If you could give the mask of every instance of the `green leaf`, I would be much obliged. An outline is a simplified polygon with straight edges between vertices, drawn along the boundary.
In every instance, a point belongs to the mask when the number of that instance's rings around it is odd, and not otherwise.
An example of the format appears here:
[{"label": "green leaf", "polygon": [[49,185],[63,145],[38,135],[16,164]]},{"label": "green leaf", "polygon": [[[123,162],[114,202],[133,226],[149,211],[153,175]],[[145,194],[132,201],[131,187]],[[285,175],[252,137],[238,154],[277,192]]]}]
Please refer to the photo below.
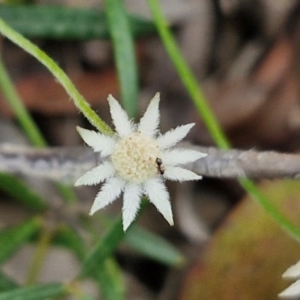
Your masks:
[{"label": "green leaf", "polygon": [[17,287],[17,284],[15,282],[2,272],[0,270],[0,292],[2,292],[6,290],[10,290]]},{"label": "green leaf", "polygon": [[[121,300],[124,299],[124,289],[121,272],[113,258],[107,257],[103,262],[96,266],[90,274],[96,281],[105,299]],[[84,242],[77,232],[71,228],[64,225],[60,229],[57,234],[54,242],[69,248],[73,250],[80,261],[83,261],[86,253]],[[80,299],[88,299],[86,295],[82,295]]]},{"label": "green leaf", "polygon": [[136,116],[137,108],[138,80],[136,58],[132,34],[127,15],[122,0],[105,0],[105,11],[111,36],[114,46],[114,53],[121,92],[121,96],[125,109],[130,117],[132,118]]},{"label": "green leaf", "polygon": [[101,132],[108,135],[113,135],[114,133],[112,129],[92,110],[90,106],[76,88],[69,78],[61,68],[44,52],[8,25],[0,17],[0,31],[2,34],[4,36],[34,57],[39,61],[53,74],[57,81],[61,84],[76,106],[90,122],[94,126]]},{"label": "green leaf", "polygon": [[208,103],[196,77],[193,75],[192,71],[186,62],[177,44],[175,39],[170,30],[169,25],[162,12],[159,0],[147,0],[150,9],[159,34],[166,50],[182,82],[193,101],[196,108],[203,120],[208,130],[216,143],[220,148],[225,149],[230,148],[230,144],[222,130]]},{"label": "green leaf", "polygon": [[87,255],[87,256],[83,263],[82,268],[79,275],[80,277],[84,277],[94,273],[105,260],[107,258],[111,255],[118,245],[124,236],[124,233],[122,227],[122,219],[120,218],[112,224],[108,230],[106,234],[93,248]]},{"label": "green leaf", "polygon": [[62,225],[56,234],[55,238],[53,242],[67,248],[71,249],[75,253],[78,258],[78,259],[83,260],[84,257],[86,252],[85,249],[84,241],[83,240],[77,232],[72,228],[66,225]]},{"label": "green leaf", "polygon": [[160,262],[167,265],[172,266],[181,266],[184,262],[184,258],[180,252],[173,246],[165,240],[158,236],[153,234],[148,231],[141,228],[137,226],[132,226],[125,236],[124,241],[134,249],[146,256],[152,259]]},{"label": "green leaf", "polygon": [[28,112],[23,102],[20,98],[8,73],[5,68],[3,64],[2,59],[0,59],[0,87],[5,97],[5,99],[16,115],[20,124],[27,135],[27,136],[32,143],[33,144],[38,147],[42,147],[46,146],[46,142],[41,133],[39,129],[35,124],[35,123]]},{"label": "green leaf", "polygon": [[20,224],[12,228],[6,230],[0,233],[0,264],[7,260],[13,253],[17,251],[20,246],[31,238],[40,228],[40,218],[33,218],[28,220],[27,220]]},{"label": "green leaf", "polygon": [[79,295],[79,297],[78,295],[76,299],[81,300],[96,300],[94,298],[88,295]]},{"label": "green leaf", "polygon": [[47,205],[45,201],[36,193],[20,180],[14,176],[9,174],[1,173],[0,174],[0,189],[16,199],[20,202],[24,204],[29,208],[39,211],[44,211],[47,207]]},{"label": "green leaf", "polygon": [[[60,6],[28,5],[18,5],[12,6],[4,5],[0,5],[0,17],[18,32],[31,38],[73,39],[76,40],[99,39],[105,39],[109,38],[109,33],[104,13],[95,9],[85,9],[69,8]],[[130,16],[130,26],[134,36],[140,36],[155,31],[155,28],[152,22],[134,16]]]},{"label": "green leaf", "polygon": [[10,291],[4,292],[0,294],[0,300],[40,300],[47,299],[60,296],[67,294],[67,290],[65,286],[62,284],[56,283],[52,283],[50,284],[43,284],[30,287],[27,287],[15,289]]},{"label": "green leaf", "polygon": [[95,278],[97,278],[99,285],[101,293],[104,297],[104,299],[109,300],[125,300],[124,294],[125,289],[122,276],[121,277],[121,272],[115,260],[111,258],[107,258],[104,262],[98,265],[98,269],[95,274]]}]

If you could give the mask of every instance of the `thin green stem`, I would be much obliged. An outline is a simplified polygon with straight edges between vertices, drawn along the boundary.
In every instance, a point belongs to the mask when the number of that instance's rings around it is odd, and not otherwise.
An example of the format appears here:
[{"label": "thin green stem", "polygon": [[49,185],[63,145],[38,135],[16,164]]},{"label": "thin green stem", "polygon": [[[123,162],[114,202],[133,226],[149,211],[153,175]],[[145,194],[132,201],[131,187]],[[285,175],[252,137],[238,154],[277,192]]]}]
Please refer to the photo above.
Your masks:
[{"label": "thin green stem", "polygon": [[[0,60],[0,86],[5,96],[6,100],[11,107],[15,113],[23,129],[30,140],[34,146],[39,147],[43,147],[47,146],[47,142],[42,135],[38,127],[30,115],[27,111],[22,101],[18,95],[8,74],[5,68],[1,59]],[[67,202],[72,203],[76,202],[76,196],[72,188],[58,183],[58,187],[62,196]]]},{"label": "thin green stem", "polygon": [[[206,101],[197,81],[189,67],[186,63],[180,51],[161,10],[158,0],[147,0],[150,8],[160,36],[166,50],[194,103],[199,113],[202,117],[210,133],[218,146],[223,149],[229,149],[230,144],[218,123],[218,122]],[[252,196],[261,207],[264,208],[273,219],[280,224],[283,229],[291,236],[300,242],[300,229],[298,228],[291,222],[278,210],[273,206],[255,186],[253,182],[248,179],[241,179],[239,182]]]},{"label": "thin green stem", "polygon": [[30,54],[43,64],[54,76],[57,80],[64,88],[73,101],[75,105],[83,114],[89,121],[94,127],[104,134],[109,135],[113,135],[113,130],[93,111],[89,105],[75,87],[71,81],[61,68],[44,52],[28,40],[14,30],[10,27],[0,18],[0,32],[6,37],[21,48]]},{"label": "thin green stem", "polygon": [[298,227],[287,219],[280,211],[276,209],[264,195],[257,189],[252,181],[248,179],[239,179],[239,183],[243,186],[257,203],[267,211],[270,216],[279,223],[284,230],[292,237],[296,240],[300,242],[300,231]]},{"label": "thin green stem", "polygon": [[41,232],[41,236],[37,245],[37,247],[30,267],[27,276],[26,285],[34,285],[37,281],[39,274],[45,260],[45,258],[48,252],[49,247],[51,246],[51,242],[58,228],[50,229],[50,230],[46,228]]},{"label": "thin green stem", "polygon": [[47,143],[38,128],[35,124],[30,115],[27,111],[21,100],[16,92],[14,87],[4,66],[1,58],[0,61],[0,86],[5,96],[7,101],[12,108],[16,115],[21,125],[26,133],[32,144],[38,147],[45,147]]},{"label": "thin green stem", "polygon": [[160,36],[166,50],[170,58],[181,78],[181,79],[190,95],[199,113],[202,117],[204,122],[217,145],[222,149],[227,149],[231,147],[226,137],[223,133],[219,124],[206,101],[203,93],[199,86],[199,84],[189,67],[186,63],[178,47],[174,38],[169,29],[168,24],[160,8],[158,0],[148,0],[148,4],[151,10],[153,16]]}]

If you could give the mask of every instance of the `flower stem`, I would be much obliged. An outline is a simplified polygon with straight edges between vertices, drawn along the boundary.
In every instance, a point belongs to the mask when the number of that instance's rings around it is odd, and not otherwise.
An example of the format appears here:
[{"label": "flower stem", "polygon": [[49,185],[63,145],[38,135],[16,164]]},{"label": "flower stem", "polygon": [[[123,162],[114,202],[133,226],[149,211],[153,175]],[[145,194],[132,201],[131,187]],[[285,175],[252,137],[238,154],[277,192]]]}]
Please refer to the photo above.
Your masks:
[{"label": "flower stem", "polygon": [[44,65],[54,76],[57,80],[64,88],[73,101],[75,105],[83,114],[89,121],[94,127],[104,134],[109,135],[113,135],[113,130],[92,110],[90,106],[85,100],[75,87],[71,81],[61,68],[44,52],[20,34],[18,33],[10,27],[0,18],[0,32],[6,37],[25,51],[29,53]]}]

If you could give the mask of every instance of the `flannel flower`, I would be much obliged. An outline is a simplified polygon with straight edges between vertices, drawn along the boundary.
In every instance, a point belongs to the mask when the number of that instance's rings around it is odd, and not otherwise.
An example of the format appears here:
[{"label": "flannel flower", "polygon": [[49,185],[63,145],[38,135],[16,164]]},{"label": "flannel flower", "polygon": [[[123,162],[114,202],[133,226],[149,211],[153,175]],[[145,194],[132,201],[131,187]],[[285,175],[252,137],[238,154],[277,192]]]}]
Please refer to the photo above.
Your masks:
[{"label": "flannel flower", "polygon": [[95,185],[105,181],[100,191],[97,195],[90,211],[90,215],[114,201],[123,192],[123,226],[124,232],[134,220],[140,207],[141,196],[146,195],[168,222],[173,226],[173,218],[169,196],[164,183],[166,179],[178,181],[195,180],[201,179],[202,177],[180,166],[206,156],[206,154],[193,150],[174,148],[174,145],[184,138],[195,124],[189,124],[180,126],[163,134],[158,133],[159,117],[159,92],[153,98],[139,124],[133,124],[118,102],[110,94],[108,100],[112,119],[116,132],[112,137],[93,131],[77,127],[78,132],[86,144],[93,148],[94,152],[99,152],[104,162],[86,173],[76,181],[75,186],[86,185]]},{"label": "flannel flower", "polygon": [[299,261],[294,265],[293,265],[285,271],[285,273],[281,276],[284,278],[288,279],[292,279],[296,280],[297,278],[297,281],[295,282],[279,294],[279,297],[286,299],[299,299],[300,297],[300,261]]}]

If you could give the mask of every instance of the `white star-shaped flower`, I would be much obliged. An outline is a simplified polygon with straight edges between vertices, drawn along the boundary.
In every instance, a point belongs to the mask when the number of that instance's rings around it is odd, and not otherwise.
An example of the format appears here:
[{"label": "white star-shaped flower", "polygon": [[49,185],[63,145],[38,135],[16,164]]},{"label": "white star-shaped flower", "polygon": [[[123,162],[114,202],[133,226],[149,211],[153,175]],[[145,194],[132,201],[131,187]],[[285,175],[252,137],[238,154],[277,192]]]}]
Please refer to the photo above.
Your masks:
[{"label": "white star-shaped flower", "polygon": [[114,124],[116,133],[112,137],[97,132],[76,127],[84,142],[91,147],[103,157],[104,162],[85,174],[76,181],[75,185],[95,185],[105,181],[100,191],[97,195],[90,211],[90,216],[112,202],[123,192],[123,229],[126,230],[135,218],[140,206],[141,196],[146,195],[168,222],[173,226],[173,219],[169,196],[164,183],[165,179],[181,181],[202,179],[202,177],[180,166],[192,162],[207,155],[194,150],[182,149],[174,149],[175,145],[186,136],[194,124],[180,126],[163,134],[158,133],[159,117],[159,92],[153,98],[139,124],[133,124],[116,99],[109,95],[108,99],[112,120]]},{"label": "white star-shaped flower", "polygon": [[294,265],[293,265],[285,271],[285,273],[281,276],[288,279],[297,279],[297,281],[295,282],[279,294],[278,296],[285,299],[299,299],[300,295],[300,261],[299,261]]}]

